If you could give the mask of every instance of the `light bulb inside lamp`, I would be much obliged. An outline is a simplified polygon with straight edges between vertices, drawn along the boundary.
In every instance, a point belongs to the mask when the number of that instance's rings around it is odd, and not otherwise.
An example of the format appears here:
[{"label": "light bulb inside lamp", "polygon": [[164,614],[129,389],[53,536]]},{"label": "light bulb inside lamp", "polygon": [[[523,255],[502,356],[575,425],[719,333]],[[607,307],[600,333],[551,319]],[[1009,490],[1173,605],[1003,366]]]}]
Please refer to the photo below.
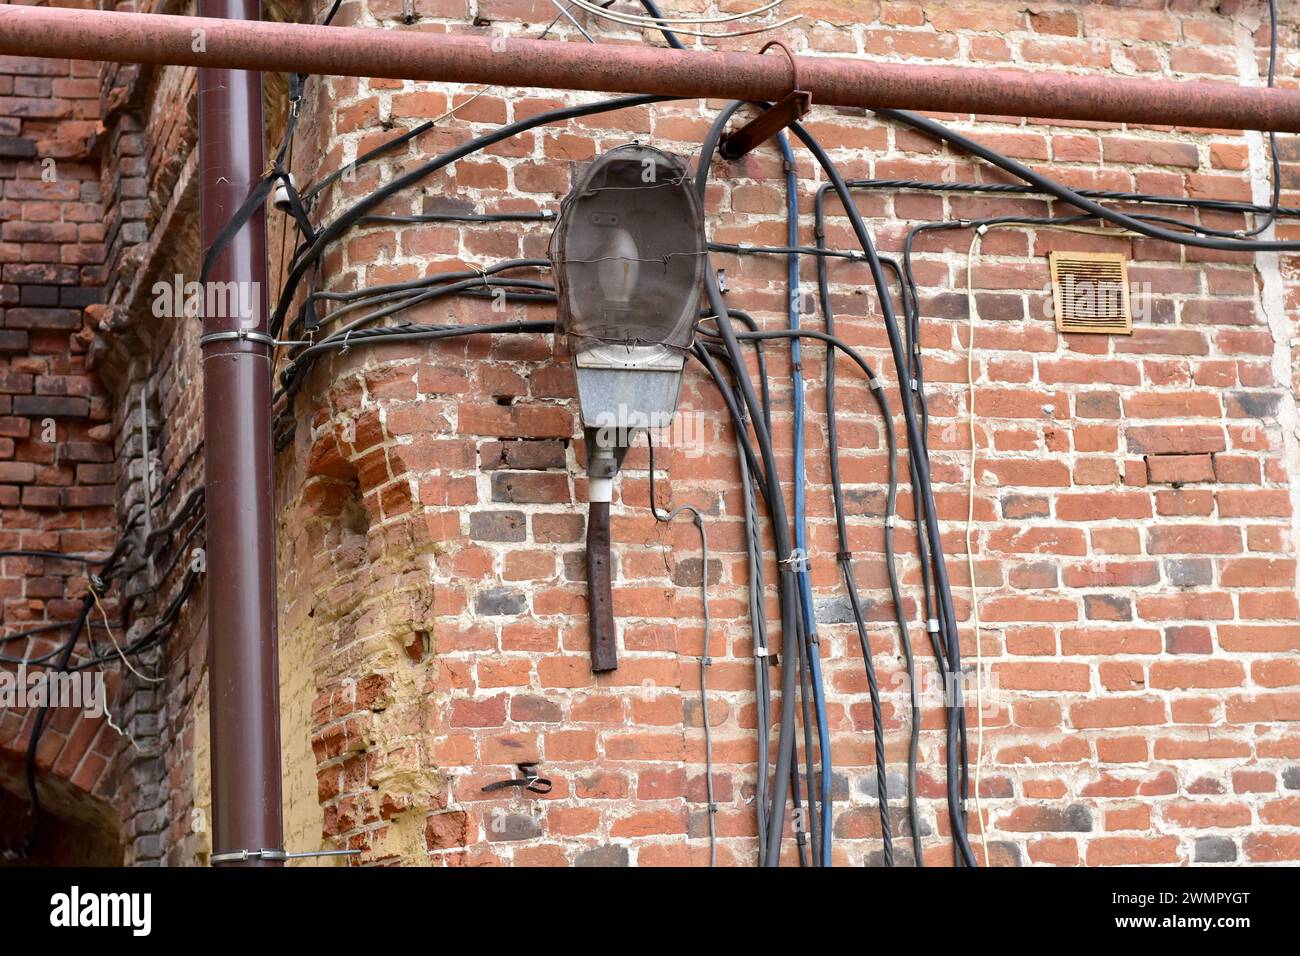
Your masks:
[{"label": "light bulb inside lamp", "polygon": [[617,308],[628,309],[638,280],[640,265],[637,244],[629,231],[616,227],[611,230],[597,253],[597,278],[602,292],[608,303]]}]

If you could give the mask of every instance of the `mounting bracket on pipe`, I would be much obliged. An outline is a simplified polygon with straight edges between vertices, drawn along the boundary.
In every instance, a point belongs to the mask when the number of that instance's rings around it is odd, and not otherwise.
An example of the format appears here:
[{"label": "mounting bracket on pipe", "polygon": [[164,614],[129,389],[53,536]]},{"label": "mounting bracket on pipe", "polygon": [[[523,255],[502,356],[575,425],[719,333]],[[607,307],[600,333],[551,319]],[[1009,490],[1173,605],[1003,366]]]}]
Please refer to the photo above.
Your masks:
[{"label": "mounting bracket on pipe", "polygon": [[324,857],[356,856],[363,852],[359,849],[327,850],[291,853],[281,849],[262,849],[250,850],[246,849],[213,854],[209,861],[211,865],[256,860],[283,862],[288,860]]},{"label": "mounting bracket on pipe", "polygon": [[730,161],[737,160],[802,118],[810,111],[812,104],[812,94],[800,88],[798,61],[785,43],[779,40],[772,40],[760,50],[760,54],[775,46],[783,50],[790,62],[793,75],[793,86],[791,91],[756,117],[722,139],[718,149],[722,157]]}]

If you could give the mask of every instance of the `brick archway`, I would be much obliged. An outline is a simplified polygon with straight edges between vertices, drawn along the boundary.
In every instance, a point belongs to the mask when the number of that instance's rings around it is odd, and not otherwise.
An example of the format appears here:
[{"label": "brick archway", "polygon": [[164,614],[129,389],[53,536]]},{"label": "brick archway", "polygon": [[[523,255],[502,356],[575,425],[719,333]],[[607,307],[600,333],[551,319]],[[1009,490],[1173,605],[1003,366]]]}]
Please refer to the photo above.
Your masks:
[{"label": "brick archway", "polygon": [[120,740],[102,716],[90,716],[75,708],[54,708],[49,711],[36,753],[36,784],[41,810],[33,819],[27,780],[28,750],[37,716],[37,708],[5,710],[0,717],[0,865],[118,865],[123,862],[120,817],[112,801],[117,788],[113,762]]}]

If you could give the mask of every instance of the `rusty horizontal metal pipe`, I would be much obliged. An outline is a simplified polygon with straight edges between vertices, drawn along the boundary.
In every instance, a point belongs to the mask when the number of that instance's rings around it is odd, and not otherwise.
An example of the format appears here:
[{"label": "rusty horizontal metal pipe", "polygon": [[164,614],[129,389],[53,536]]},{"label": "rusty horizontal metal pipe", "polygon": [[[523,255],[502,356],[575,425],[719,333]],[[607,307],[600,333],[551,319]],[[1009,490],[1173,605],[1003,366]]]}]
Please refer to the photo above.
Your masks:
[{"label": "rusty horizontal metal pipe", "polygon": [[[586,45],[497,37],[456,36],[413,29],[365,29],[24,6],[0,5],[0,54],[271,71],[503,85],[523,87],[777,101],[792,90],[792,65],[784,56],[665,49],[631,45]],[[816,104],[1207,128],[1300,132],[1300,91],[1202,82],[1155,81],[1070,74],[900,64],[839,57],[796,56],[800,86]]]}]

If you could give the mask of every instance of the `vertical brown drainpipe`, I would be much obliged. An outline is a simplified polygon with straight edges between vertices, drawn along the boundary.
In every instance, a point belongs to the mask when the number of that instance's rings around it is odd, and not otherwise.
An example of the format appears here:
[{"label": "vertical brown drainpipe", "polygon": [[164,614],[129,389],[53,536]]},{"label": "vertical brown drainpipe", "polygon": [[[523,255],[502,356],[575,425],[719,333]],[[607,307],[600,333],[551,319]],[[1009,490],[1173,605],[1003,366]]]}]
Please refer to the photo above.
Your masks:
[{"label": "vertical brown drainpipe", "polygon": [[[272,469],[270,348],[262,341],[229,338],[206,342],[203,349],[209,666],[214,853],[283,849],[277,646],[274,493]],[[230,69],[198,69],[199,158],[202,248],[208,249],[264,171],[262,74]],[[246,328],[267,333],[267,262],[264,210],[259,209],[230,242],[209,271],[209,288],[227,283],[252,305],[253,314],[204,315],[204,335]],[[260,0],[199,0],[199,16],[228,19],[260,20]],[[241,865],[280,865],[257,858]]]}]

